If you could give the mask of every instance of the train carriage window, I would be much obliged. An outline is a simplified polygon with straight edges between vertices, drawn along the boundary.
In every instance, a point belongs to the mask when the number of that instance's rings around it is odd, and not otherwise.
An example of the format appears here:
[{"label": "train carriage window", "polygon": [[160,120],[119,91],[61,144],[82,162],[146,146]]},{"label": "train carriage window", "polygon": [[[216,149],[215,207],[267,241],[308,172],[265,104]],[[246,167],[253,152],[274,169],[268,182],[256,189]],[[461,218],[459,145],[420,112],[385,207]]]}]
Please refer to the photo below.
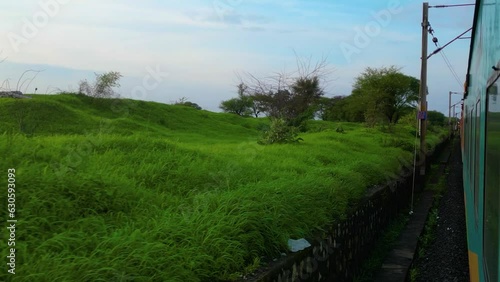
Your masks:
[{"label": "train carriage window", "polygon": [[487,272],[490,281],[498,281],[499,275],[498,271],[499,261],[499,242],[500,238],[499,233],[499,227],[500,185],[500,102],[498,97],[499,93],[498,88],[500,82],[497,78],[497,81],[487,89],[486,112],[485,157],[485,163],[484,176],[485,174],[484,211],[483,249]]}]

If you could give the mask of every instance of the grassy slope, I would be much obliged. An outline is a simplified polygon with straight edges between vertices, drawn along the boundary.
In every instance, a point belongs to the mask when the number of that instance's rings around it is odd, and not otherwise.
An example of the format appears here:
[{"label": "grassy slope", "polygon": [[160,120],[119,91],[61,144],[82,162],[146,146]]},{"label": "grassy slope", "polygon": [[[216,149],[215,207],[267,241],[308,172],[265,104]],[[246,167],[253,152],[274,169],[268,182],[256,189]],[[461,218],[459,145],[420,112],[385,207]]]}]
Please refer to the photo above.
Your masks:
[{"label": "grassy slope", "polygon": [[[17,168],[17,188],[18,226],[17,235],[18,261],[16,281],[120,281],[126,279],[145,281],[151,278],[161,281],[211,281],[234,278],[264,255],[272,256],[285,249],[287,239],[303,237],[321,229],[333,220],[341,218],[350,204],[363,193],[366,187],[384,181],[401,168],[399,158],[411,160],[411,153],[391,146],[413,144],[411,129],[400,129],[397,134],[388,134],[356,124],[344,124],[345,134],[335,133],[335,124],[315,121],[311,127],[314,131],[300,135],[305,141],[299,144],[264,146],[256,145],[259,129],[267,123],[265,119],[242,118],[235,115],[212,113],[179,106],[128,100],[114,100],[95,101],[87,97],[74,95],[38,96],[29,100],[0,99],[0,133],[5,131],[0,140],[0,169]],[[6,218],[6,211],[2,208],[1,217]],[[2,248],[2,256],[7,255],[6,248]],[[430,143],[438,141],[430,137]]]}]

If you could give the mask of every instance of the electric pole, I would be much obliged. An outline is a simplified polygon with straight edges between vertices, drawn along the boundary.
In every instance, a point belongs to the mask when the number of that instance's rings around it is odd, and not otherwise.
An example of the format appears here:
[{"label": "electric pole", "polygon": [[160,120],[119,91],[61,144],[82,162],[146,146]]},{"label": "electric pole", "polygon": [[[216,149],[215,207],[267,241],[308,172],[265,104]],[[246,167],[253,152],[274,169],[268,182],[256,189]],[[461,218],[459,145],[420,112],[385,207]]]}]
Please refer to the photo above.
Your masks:
[{"label": "electric pole", "polygon": [[424,2],[423,5],[422,35],[422,46],[421,67],[420,90],[420,108],[419,117],[421,134],[420,135],[420,175],[425,177],[426,169],[426,154],[427,150],[426,141],[426,129],[427,107],[426,94],[427,96],[427,66],[428,30],[429,23],[428,22],[428,2]]},{"label": "electric pole", "polygon": [[452,134],[453,130],[452,121],[451,123],[451,118],[455,116],[451,114],[451,110],[452,106],[451,101],[452,101],[451,96],[453,94],[464,94],[462,93],[450,91],[449,94],[449,123],[450,137]]},{"label": "electric pole", "polygon": [[451,114],[451,99],[452,91],[450,91],[449,94],[449,117],[448,121],[449,125],[449,132],[450,132],[449,134],[451,137],[452,131]]}]

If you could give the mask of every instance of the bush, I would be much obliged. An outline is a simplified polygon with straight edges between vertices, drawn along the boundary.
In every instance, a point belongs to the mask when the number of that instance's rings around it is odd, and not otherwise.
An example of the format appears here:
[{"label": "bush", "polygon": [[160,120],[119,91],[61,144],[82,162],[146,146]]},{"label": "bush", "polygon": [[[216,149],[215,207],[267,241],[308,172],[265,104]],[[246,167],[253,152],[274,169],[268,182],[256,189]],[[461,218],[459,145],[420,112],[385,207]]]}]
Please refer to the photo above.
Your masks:
[{"label": "bush", "polygon": [[87,80],[80,81],[79,86],[79,94],[85,94],[85,95],[97,98],[111,98],[117,96],[112,87],[119,87],[120,85],[117,81],[123,76],[119,72],[111,71],[104,74],[96,74],[96,79],[94,84],[90,84]]},{"label": "bush", "polygon": [[174,102],[174,105],[177,105],[190,107],[198,110],[202,110],[202,107],[201,107],[197,104],[193,102],[188,101],[188,99],[189,98],[183,97],[178,100]]},{"label": "bush", "polygon": [[436,111],[428,111],[427,114],[427,119],[430,124],[436,126],[445,126],[447,125],[447,121],[446,117],[443,113]]},{"label": "bush", "polygon": [[412,128],[416,128],[417,126],[417,111],[415,110],[412,111],[403,116],[398,120],[398,124],[404,125],[407,126],[411,126]]},{"label": "bush", "polygon": [[269,129],[265,131],[262,137],[258,142],[260,144],[265,145],[277,143],[279,144],[290,143],[295,143],[304,139],[300,138],[297,138],[298,133],[298,129],[296,127],[288,126],[286,121],[283,119],[272,119]]}]

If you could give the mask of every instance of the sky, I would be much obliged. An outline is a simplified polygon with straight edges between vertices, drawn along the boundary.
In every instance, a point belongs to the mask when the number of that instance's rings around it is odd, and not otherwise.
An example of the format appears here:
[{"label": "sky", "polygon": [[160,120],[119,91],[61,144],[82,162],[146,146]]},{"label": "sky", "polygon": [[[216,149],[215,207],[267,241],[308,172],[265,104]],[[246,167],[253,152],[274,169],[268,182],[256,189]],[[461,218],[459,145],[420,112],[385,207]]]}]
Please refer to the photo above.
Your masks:
[{"label": "sky", "polygon": [[[26,93],[42,93],[53,94],[59,91],[76,91],[81,80],[93,81],[96,73],[119,71],[123,76],[117,91],[123,97],[171,104],[183,97],[209,111],[219,111],[219,102],[237,96],[238,76],[249,72],[257,77],[265,77],[278,72],[293,72],[296,68],[297,57],[314,63],[325,58],[331,73],[325,86],[325,96],[350,95],[355,78],[368,67],[376,68],[396,65],[405,74],[420,78],[422,2],[407,0],[222,0],[117,0],[17,0],[0,2],[0,61],[0,86],[5,90],[20,90]],[[462,92],[466,73],[470,42],[468,38],[457,40],[443,50],[458,78],[458,82],[440,53],[435,55],[428,60],[428,110],[436,110],[448,114],[448,92]],[[433,8],[429,9],[429,20],[439,42],[442,46],[472,26],[474,7],[470,6],[441,9]],[[436,0],[428,5],[458,4],[450,0]],[[429,37],[429,53],[437,49]],[[453,103],[460,101],[461,95],[452,95]]]}]

